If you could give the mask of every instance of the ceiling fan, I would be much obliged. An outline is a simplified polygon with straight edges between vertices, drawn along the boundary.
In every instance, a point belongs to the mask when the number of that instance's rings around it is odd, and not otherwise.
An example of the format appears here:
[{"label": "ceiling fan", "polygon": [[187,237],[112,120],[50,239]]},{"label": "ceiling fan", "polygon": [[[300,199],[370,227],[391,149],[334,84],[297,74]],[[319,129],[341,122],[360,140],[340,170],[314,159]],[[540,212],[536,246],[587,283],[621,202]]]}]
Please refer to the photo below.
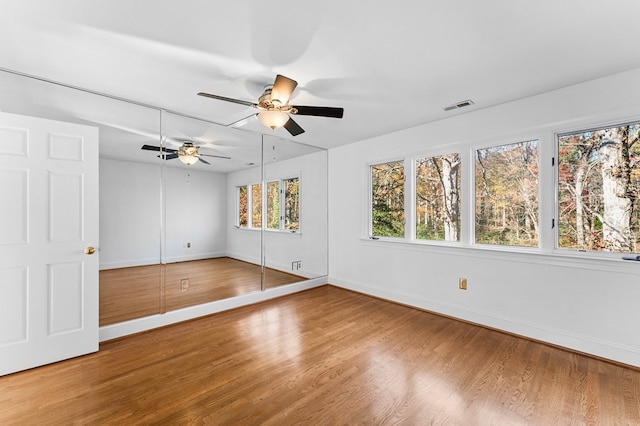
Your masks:
[{"label": "ceiling fan", "polygon": [[224,159],[231,159],[231,157],[199,153],[198,148],[192,142],[184,141],[182,146],[178,149],[162,148],[158,146],[148,145],[144,145],[140,148],[143,150],[157,151],[161,152],[160,157],[165,160],[169,160],[177,158],[186,165],[191,165],[198,161],[200,161],[205,164],[210,165],[210,163],[203,159],[202,156],[212,157]]},{"label": "ceiling fan", "polygon": [[301,115],[316,116],[336,118],[342,118],[344,109],[337,107],[308,106],[296,105],[289,105],[289,100],[298,83],[294,80],[278,74],[275,79],[274,84],[266,86],[264,92],[258,99],[257,103],[201,92],[197,95],[239,104],[259,109],[261,111],[256,114],[258,118],[264,125],[273,129],[283,127],[293,136],[297,136],[305,131],[292,119],[291,115]]}]

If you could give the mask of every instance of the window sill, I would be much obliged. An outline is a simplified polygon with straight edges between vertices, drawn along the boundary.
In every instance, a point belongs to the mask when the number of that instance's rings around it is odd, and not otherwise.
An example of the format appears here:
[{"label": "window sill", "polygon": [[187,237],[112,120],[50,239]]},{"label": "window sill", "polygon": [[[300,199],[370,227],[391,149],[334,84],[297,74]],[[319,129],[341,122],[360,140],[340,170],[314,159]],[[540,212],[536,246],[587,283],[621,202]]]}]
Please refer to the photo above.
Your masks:
[{"label": "window sill", "polygon": [[[265,232],[270,234],[279,235],[293,235],[300,236],[303,234],[299,231],[284,230],[266,229]],[[232,228],[235,230],[243,231],[258,232],[262,231],[262,228],[254,228],[234,226]]]},{"label": "window sill", "polygon": [[574,267],[590,270],[629,273],[640,275],[640,262],[623,260],[621,254],[614,255],[610,254],[601,255],[592,253],[564,250],[556,250],[547,252],[537,248],[479,245],[466,245],[461,243],[440,241],[409,241],[402,239],[385,238],[373,239],[362,237],[361,242],[368,246],[382,248],[423,252],[427,252],[457,256],[525,263],[565,267]]}]

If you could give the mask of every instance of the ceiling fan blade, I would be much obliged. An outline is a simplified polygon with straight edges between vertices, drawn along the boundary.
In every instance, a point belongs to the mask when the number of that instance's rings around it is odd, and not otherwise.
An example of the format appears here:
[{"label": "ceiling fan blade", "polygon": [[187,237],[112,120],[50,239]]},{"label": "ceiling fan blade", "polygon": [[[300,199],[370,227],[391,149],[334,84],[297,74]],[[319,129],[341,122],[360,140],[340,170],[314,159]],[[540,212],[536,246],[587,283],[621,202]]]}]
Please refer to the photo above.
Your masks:
[{"label": "ceiling fan blade", "polygon": [[163,154],[156,156],[164,160],[169,160],[173,159],[178,158],[178,154],[176,153],[169,154],[163,153]]},{"label": "ceiling fan blade", "polygon": [[248,116],[235,121],[231,123],[226,125],[226,127],[241,127],[249,123],[250,119],[256,117],[257,113]]},{"label": "ceiling fan blade", "polygon": [[273,87],[271,91],[271,101],[278,100],[281,105],[287,105],[292,93],[296,87],[298,83],[296,81],[284,76],[277,74]]},{"label": "ceiling fan blade", "polygon": [[296,114],[299,115],[318,116],[336,118],[343,118],[344,109],[339,107],[332,107],[310,106],[291,106],[297,110]]},{"label": "ceiling fan blade", "polygon": [[290,117],[285,124],[284,127],[292,136],[296,136],[300,134],[306,132],[292,119],[294,118]]},{"label": "ceiling fan blade", "polygon": [[161,151],[165,152],[169,152],[174,153],[172,152],[177,152],[177,150],[169,148],[162,148],[158,146],[146,145],[146,144],[141,147],[142,150]]},{"label": "ceiling fan blade", "polygon": [[256,107],[258,106],[254,103],[247,101],[235,99],[207,93],[201,92],[199,92],[198,95],[201,96],[219,100],[230,102],[247,106],[252,107]]},{"label": "ceiling fan blade", "polygon": [[201,153],[198,157],[198,160],[203,163],[208,165],[212,165],[211,164],[202,158],[201,159],[202,154]]},{"label": "ceiling fan blade", "polygon": [[224,159],[231,159],[231,157],[216,155],[209,154],[205,154],[199,153],[200,158],[202,156],[204,156],[217,158]]}]

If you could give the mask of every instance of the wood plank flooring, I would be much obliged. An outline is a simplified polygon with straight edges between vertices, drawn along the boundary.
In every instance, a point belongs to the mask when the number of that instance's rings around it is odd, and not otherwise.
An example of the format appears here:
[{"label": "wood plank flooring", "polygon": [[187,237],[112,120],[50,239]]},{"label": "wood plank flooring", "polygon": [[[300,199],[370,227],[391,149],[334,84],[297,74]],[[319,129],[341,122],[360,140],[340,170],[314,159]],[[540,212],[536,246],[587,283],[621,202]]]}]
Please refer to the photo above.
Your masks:
[{"label": "wood plank flooring", "polygon": [[493,425],[601,424],[606,425],[640,424],[640,371],[329,286],[324,286],[278,299],[103,343],[98,353],[0,378],[0,425],[120,424],[308,425],[377,424],[417,425],[434,424]]},{"label": "wood plank flooring", "polygon": [[[156,265],[141,266],[100,271],[100,326],[106,325],[222,299],[261,290],[261,266],[226,257],[216,258]],[[303,277],[265,267],[265,288],[271,288],[306,280]],[[181,285],[181,279],[189,279],[189,288],[183,292]]]}]

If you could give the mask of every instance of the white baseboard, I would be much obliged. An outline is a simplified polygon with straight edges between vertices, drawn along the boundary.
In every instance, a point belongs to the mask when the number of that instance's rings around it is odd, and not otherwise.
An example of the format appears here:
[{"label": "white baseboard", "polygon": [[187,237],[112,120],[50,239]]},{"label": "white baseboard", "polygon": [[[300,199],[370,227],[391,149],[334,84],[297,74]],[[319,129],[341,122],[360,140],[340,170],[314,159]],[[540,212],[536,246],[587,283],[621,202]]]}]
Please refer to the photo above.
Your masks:
[{"label": "white baseboard", "polygon": [[255,258],[248,256],[244,255],[240,253],[227,252],[225,255],[227,257],[238,260],[258,265],[261,263],[260,258]]},{"label": "white baseboard", "polygon": [[139,259],[134,260],[120,261],[114,262],[100,263],[99,268],[101,270],[105,270],[122,268],[140,266],[155,265],[160,264],[160,257],[155,258]]},{"label": "white baseboard", "polygon": [[100,327],[99,332],[99,338],[101,342],[188,320],[268,300],[327,284],[327,276],[310,280],[265,290],[264,292],[257,292],[212,302],[155,315]]},{"label": "white baseboard", "polygon": [[335,286],[410,306],[477,324],[561,347],[640,368],[640,351],[636,348],[579,334],[558,329],[552,329],[484,312],[471,311],[465,308],[441,303],[436,301],[379,288],[334,277],[329,277],[329,283]]},{"label": "white baseboard", "polygon": [[226,257],[226,252],[214,252],[212,253],[201,253],[190,255],[183,255],[177,256],[165,257],[165,263],[175,263],[179,262],[199,260],[215,258]]}]

